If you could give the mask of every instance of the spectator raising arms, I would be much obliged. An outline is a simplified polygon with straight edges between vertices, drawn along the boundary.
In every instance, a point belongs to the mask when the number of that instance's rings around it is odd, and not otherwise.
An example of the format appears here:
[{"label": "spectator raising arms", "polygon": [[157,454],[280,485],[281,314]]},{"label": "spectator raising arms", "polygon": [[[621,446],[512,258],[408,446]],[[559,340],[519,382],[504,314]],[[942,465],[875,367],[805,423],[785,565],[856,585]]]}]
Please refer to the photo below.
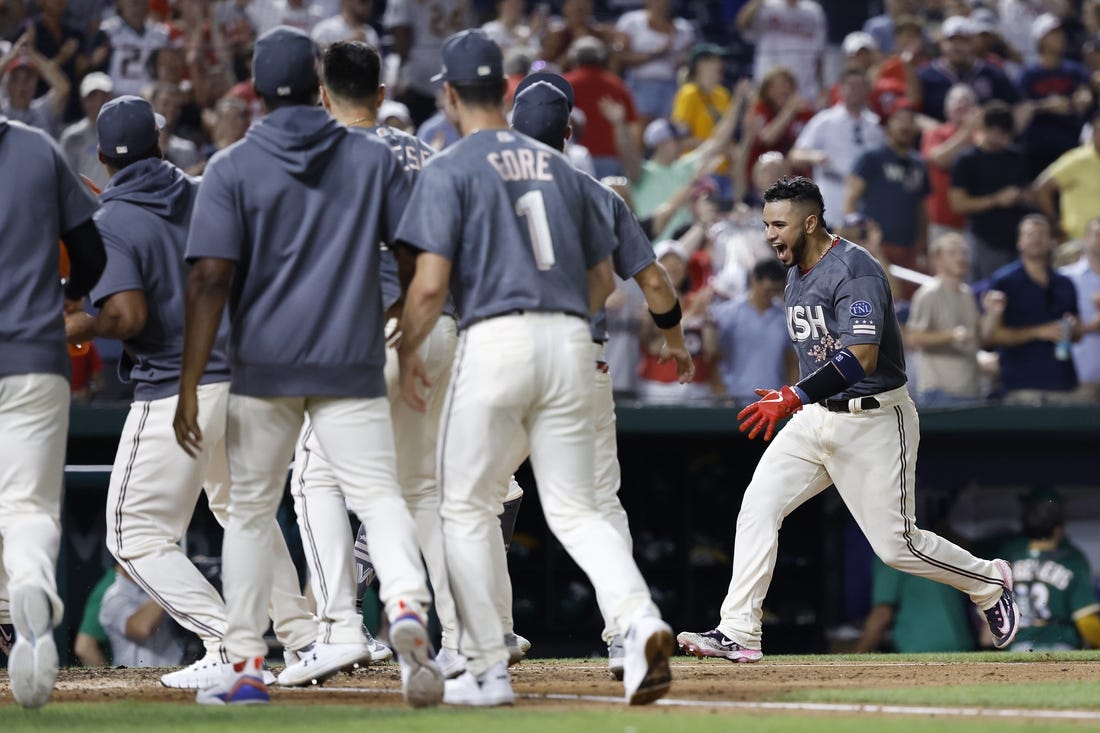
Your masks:
[{"label": "spectator raising arms", "polygon": [[754,78],[759,83],[768,71],[777,66],[785,66],[793,72],[798,82],[799,93],[808,100],[817,100],[824,87],[822,80],[822,55],[825,48],[827,24],[824,12],[818,2],[811,0],[749,0],[738,13],[736,21],[738,30],[755,45]]},{"label": "spectator raising arms", "polygon": [[643,124],[657,118],[669,117],[672,111],[673,99],[677,92],[677,71],[687,58],[688,50],[695,40],[695,33],[690,23],[682,18],[673,17],[673,0],[646,0],[645,9],[623,13],[615,27],[624,37],[625,44],[619,60],[627,85],[631,92]]},{"label": "spectator raising arms", "polygon": [[766,152],[773,151],[788,155],[805,126],[814,116],[812,105],[798,93],[797,81],[790,70],[782,66],[777,66],[766,73],[761,81],[756,99],[746,115],[743,125],[743,144],[748,145],[749,153],[745,161],[746,171],[750,171],[757,160]]}]

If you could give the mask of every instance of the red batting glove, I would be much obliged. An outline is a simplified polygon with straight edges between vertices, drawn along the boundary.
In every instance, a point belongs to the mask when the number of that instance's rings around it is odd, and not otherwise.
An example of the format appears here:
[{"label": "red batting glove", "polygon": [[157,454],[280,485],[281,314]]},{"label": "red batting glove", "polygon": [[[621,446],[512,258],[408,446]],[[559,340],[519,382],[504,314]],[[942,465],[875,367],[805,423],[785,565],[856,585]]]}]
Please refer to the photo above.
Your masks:
[{"label": "red batting glove", "polygon": [[756,393],[761,399],[745,407],[738,415],[741,433],[749,431],[748,439],[754,439],[764,430],[764,441],[770,441],[774,434],[777,423],[803,408],[803,404],[797,394],[788,386],[784,386],[779,390],[756,389]]}]

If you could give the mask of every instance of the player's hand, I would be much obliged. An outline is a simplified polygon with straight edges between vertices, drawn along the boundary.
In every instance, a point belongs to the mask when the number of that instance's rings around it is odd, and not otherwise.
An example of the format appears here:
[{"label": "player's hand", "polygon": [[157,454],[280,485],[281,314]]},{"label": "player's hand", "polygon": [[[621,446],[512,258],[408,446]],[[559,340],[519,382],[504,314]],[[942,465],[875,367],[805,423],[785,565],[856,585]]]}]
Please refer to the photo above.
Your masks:
[{"label": "player's hand", "polygon": [[64,322],[67,342],[74,344],[78,344],[87,341],[94,336],[95,330],[95,318],[89,314],[79,310],[74,311],[67,311],[64,317]]},{"label": "player's hand", "polygon": [[765,441],[770,441],[774,434],[777,423],[801,409],[803,405],[796,393],[788,386],[784,386],[779,390],[756,389],[756,393],[761,399],[747,406],[739,412],[740,432],[749,432],[748,439],[755,439],[763,429]]},{"label": "player's hand", "polygon": [[402,397],[408,405],[418,412],[426,412],[426,403],[420,393],[420,385],[430,389],[432,383],[428,377],[426,366],[418,353],[414,352],[399,352],[399,385]]},{"label": "player's hand", "polygon": [[687,384],[693,380],[695,372],[695,368],[693,360],[691,356],[685,348],[681,347],[674,348],[665,343],[661,348],[658,360],[661,365],[672,359],[675,363],[676,369],[680,384]]},{"label": "player's hand", "polygon": [[202,448],[202,434],[198,422],[198,405],[197,392],[193,390],[181,389],[178,398],[176,411],[173,421],[173,425],[177,441],[181,448],[194,459]]}]

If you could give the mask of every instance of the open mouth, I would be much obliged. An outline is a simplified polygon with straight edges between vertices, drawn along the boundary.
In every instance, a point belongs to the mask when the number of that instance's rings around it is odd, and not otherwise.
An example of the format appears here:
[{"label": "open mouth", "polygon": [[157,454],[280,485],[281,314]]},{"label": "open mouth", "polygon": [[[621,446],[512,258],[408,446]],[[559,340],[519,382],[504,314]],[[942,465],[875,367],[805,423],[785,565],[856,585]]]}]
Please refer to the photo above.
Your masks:
[{"label": "open mouth", "polygon": [[777,257],[782,258],[786,253],[788,249],[787,245],[780,243],[772,245],[773,248],[776,253]]}]

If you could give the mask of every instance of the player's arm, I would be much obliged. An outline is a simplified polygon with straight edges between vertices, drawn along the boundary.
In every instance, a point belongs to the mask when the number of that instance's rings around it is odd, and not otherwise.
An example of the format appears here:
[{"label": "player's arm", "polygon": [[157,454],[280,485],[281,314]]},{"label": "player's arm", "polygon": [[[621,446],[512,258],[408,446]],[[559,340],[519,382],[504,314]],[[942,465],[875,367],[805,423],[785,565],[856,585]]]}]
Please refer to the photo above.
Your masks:
[{"label": "player's arm", "polygon": [[106,255],[104,245],[98,230],[90,218],[60,236],[70,260],[70,273],[64,288],[65,298],[72,301],[78,301],[86,295],[98,281],[106,265]]},{"label": "player's arm", "polygon": [[202,435],[198,423],[197,387],[208,362],[227,301],[236,265],[235,261],[211,257],[201,257],[194,261],[187,284],[184,339],[178,403],[174,423],[177,441],[186,453],[194,457],[201,448]]},{"label": "player's arm", "polygon": [[82,311],[66,315],[65,322],[67,339],[72,343],[82,343],[98,337],[125,341],[137,336],[144,328],[147,318],[147,303],[143,290],[128,290],[113,294],[104,302],[98,314],[93,316]]},{"label": "player's arm", "polygon": [[590,301],[590,310],[589,315],[595,315],[604,305],[607,299],[615,290],[614,272],[610,256],[588,269],[588,278]]},{"label": "player's arm", "polygon": [[681,382],[687,384],[694,376],[694,363],[686,348],[681,320],[682,316],[681,306],[670,278],[662,265],[658,262],[653,262],[635,275],[634,279],[641,288],[652,319],[664,339],[664,345],[660,353],[661,363],[670,358],[674,359]]},{"label": "player's arm", "polygon": [[452,265],[450,260],[438,254],[422,251],[416,256],[414,273],[406,295],[398,330],[401,334],[397,346],[400,368],[400,387],[403,397],[410,406],[419,411],[426,410],[426,404],[418,391],[418,383],[431,387],[423,361],[418,357],[418,349],[430,333],[441,314],[445,303]]}]

